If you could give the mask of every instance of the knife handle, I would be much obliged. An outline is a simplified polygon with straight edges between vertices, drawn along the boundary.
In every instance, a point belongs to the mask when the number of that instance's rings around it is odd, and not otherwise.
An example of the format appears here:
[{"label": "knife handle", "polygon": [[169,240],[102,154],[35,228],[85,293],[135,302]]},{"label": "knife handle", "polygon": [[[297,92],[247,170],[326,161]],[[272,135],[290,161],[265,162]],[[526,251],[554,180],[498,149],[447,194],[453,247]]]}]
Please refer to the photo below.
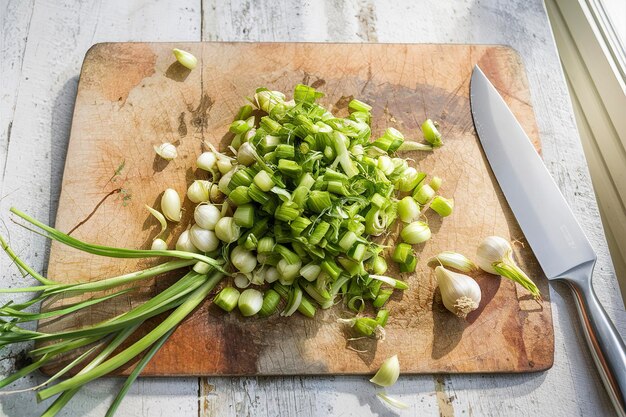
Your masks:
[{"label": "knife handle", "polygon": [[617,412],[620,417],[626,417],[626,347],[623,340],[600,303],[592,286],[592,274],[595,260],[578,266],[564,273],[562,278],[568,282],[574,293],[578,311],[582,326],[595,363],[612,402]]}]

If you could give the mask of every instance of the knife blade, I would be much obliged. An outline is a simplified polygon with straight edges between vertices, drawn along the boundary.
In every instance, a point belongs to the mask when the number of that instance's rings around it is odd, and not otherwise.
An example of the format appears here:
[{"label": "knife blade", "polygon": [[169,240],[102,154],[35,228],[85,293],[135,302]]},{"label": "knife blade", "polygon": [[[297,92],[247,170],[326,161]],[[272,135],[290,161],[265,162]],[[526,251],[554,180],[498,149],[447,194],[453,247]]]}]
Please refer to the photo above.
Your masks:
[{"label": "knife blade", "polygon": [[596,254],[560,191],[525,132],[496,89],[477,65],[473,71],[470,83],[470,105],[476,131],[488,161],[502,191],[544,272],[549,279],[565,280],[574,292],[577,308],[594,360],[613,403],[619,415],[626,416],[626,346],[595,295],[591,281]]}]

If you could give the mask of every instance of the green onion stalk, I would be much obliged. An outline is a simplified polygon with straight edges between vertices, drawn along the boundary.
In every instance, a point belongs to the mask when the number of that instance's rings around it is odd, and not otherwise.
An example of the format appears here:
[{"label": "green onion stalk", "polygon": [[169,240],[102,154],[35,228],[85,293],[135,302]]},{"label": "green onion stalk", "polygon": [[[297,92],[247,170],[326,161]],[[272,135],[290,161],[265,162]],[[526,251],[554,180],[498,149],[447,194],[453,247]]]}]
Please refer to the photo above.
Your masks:
[{"label": "green onion stalk", "polygon": [[[30,350],[31,364],[0,380],[0,389],[50,363],[66,357],[74,358],[41,385],[31,389],[38,390],[37,399],[42,400],[59,395],[42,415],[55,416],[86,383],[117,370],[137,357],[142,356],[139,362],[116,397],[107,415],[113,415],[132,383],[149,361],[181,322],[205,299],[225,275],[222,262],[206,255],[174,250],[140,250],[117,248],[86,243],[45,225],[13,207],[12,212],[35,228],[35,232],[57,241],[91,254],[116,258],[135,258],[166,257],[172,259],[146,269],[98,281],[88,281],[79,279],[74,283],[61,283],[37,273],[14,252],[5,239],[0,236],[0,245],[17,267],[37,280],[39,285],[20,288],[0,289],[1,294],[23,292],[37,294],[31,300],[21,303],[8,302],[0,307],[0,346],[26,342],[47,342]],[[136,290],[133,284],[174,270],[189,270],[181,278],[165,290],[139,305],[121,314],[84,327],[56,332],[29,331],[24,325],[38,320],[59,319]],[[147,320],[161,314],[167,314],[166,318],[154,329],[121,352],[116,352],[117,348]],[[55,309],[35,313],[26,310],[34,304],[67,296],[73,297],[87,294],[89,298]],[[210,266],[206,273],[202,274],[188,268],[200,262]],[[78,370],[75,376],[61,382],[57,381],[71,370]]]}]

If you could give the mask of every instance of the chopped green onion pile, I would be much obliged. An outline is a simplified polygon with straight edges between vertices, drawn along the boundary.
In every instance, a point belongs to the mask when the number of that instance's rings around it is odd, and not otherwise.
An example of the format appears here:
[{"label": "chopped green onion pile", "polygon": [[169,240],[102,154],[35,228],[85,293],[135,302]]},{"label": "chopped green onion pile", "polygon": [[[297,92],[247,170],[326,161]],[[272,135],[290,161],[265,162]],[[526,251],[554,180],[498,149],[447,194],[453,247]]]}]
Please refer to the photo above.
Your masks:
[{"label": "chopped green onion pile", "polygon": [[[376,311],[376,317],[356,316],[345,321],[360,336],[382,338],[390,311],[384,307],[395,290],[406,290],[409,286],[398,277],[387,276],[386,254],[399,264],[401,272],[414,272],[418,259],[411,245],[423,243],[432,236],[423,214],[429,207],[443,217],[452,213],[453,200],[436,195],[442,182],[438,176],[426,181],[427,176],[396,153],[404,151],[431,151],[443,144],[435,123],[428,119],[422,127],[426,143],[407,141],[399,131],[391,127],[375,140],[371,140],[371,106],[356,99],[349,102],[349,116],[340,119],[315,101],[324,95],[309,86],[297,85],[291,101],[280,92],[259,88],[251,99],[252,105],[242,107],[229,129],[233,136],[228,155],[210,145],[197,159],[198,168],[209,173],[212,179],[191,182],[186,195],[195,205],[193,222],[174,245],[161,239],[168,223],[181,221],[181,199],[175,190],[168,187],[161,200],[161,210],[147,208],[163,226],[150,250],[122,249],[84,243],[13,209],[13,213],[40,230],[45,237],[94,255],[122,258],[168,257],[168,261],[144,270],[100,281],[63,284],[42,276],[23,262],[0,236],[0,244],[22,272],[40,281],[38,286],[0,291],[37,293],[33,300],[20,304],[9,302],[0,307],[0,345],[34,341],[50,342],[29,351],[33,363],[1,381],[1,388],[68,353],[83,352],[36,392],[40,401],[60,394],[45,413],[54,416],[85,383],[119,369],[139,355],[144,356],[116,398],[109,414],[113,413],[133,381],[173,331],[216,288],[224,276],[231,276],[212,301],[223,310],[247,317],[301,314],[312,319],[318,308],[327,309],[340,302],[353,313],[363,313],[369,303]],[[22,323],[60,317],[135,290],[127,285],[177,269],[185,271],[176,283],[144,303],[117,316],[82,328],[53,333],[27,330]],[[92,294],[89,299],[54,310],[34,314],[26,310],[31,306],[58,296]],[[121,351],[115,350],[147,320],[162,313],[169,314],[157,327]],[[400,234],[404,243],[387,249],[377,237],[389,234],[397,219],[405,223]],[[62,382],[55,381],[73,368],[80,371]],[[96,351],[96,343],[105,346]]]}]

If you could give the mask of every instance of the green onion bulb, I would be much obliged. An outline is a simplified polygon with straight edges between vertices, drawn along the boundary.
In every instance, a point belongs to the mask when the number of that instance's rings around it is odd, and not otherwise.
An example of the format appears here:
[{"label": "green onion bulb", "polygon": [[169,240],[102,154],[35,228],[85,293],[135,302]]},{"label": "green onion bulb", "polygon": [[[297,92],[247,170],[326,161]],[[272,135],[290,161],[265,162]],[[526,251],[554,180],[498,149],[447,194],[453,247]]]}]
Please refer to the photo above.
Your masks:
[{"label": "green onion bulb", "polygon": [[185,67],[192,70],[197,66],[198,60],[194,55],[189,52],[180,49],[174,48],[172,51],[178,62]]},{"label": "green onion bulb", "polygon": [[241,273],[238,273],[234,274],[233,282],[235,286],[242,289],[246,288],[250,286],[251,282],[245,274]]},{"label": "green onion bulb", "polygon": [[192,269],[199,274],[203,274],[206,275],[211,270],[212,266],[206,263],[207,262],[198,261],[193,267]]},{"label": "green onion bulb", "polygon": [[229,190],[228,186],[232,177],[236,171],[236,170],[232,169],[231,170],[224,174],[223,174],[218,183],[218,187],[221,192],[227,196],[230,192],[230,188]]},{"label": "green onion bulb", "polygon": [[196,162],[197,167],[205,171],[212,172],[215,168],[217,162],[217,158],[213,152],[207,151],[199,155]]},{"label": "green onion bulb", "polygon": [[424,205],[430,201],[435,195],[435,191],[428,184],[424,184],[414,192],[413,196],[416,201],[420,204]]},{"label": "green onion bulb", "polygon": [[241,165],[249,166],[256,162],[257,157],[256,152],[253,145],[248,142],[244,142],[239,148],[237,154],[237,159],[238,163],[243,164]]},{"label": "green onion bulb", "polygon": [[426,241],[431,238],[431,232],[427,224],[421,221],[414,221],[403,228],[401,232],[401,237],[404,242],[411,244],[417,244],[422,243]]},{"label": "green onion bulb", "polygon": [[272,266],[271,266],[266,270],[265,277],[265,282],[270,283],[272,283],[276,281],[280,278],[280,275],[276,267]]},{"label": "green onion bulb", "polygon": [[167,243],[162,239],[158,238],[153,240],[151,247],[151,250],[167,250]]},{"label": "green onion bulb", "polygon": [[257,260],[255,255],[251,251],[245,250],[242,246],[237,246],[231,251],[230,255],[230,259],[233,266],[243,273],[249,273],[253,271],[257,264]]},{"label": "green onion bulb", "polygon": [[176,245],[176,250],[190,252],[194,253],[198,252],[198,250],[191,241],[190,236],[189,230],[184,230],[181,234],[178,239]]},{"label": "green onion bulb", "polygon": [[211,182],[204,180],[194,180],[188,188],[187,193],[187,197],[194,203],[208,202],[210,198],[210,194]]},{"label": "green onion bulb", "polygon": [[230,287],[225,287],[217,294],[213,300],[214,304],[215,304],[226,312],[230,312],[237,306],[240,293],[236,288]]},{"label": "green onion bulb", "polygon": [[430,208],[437,213],[442,217],[448,216],[452,213],[454,205],[454,200],[445,198],[441,196],[437,196],[431,201]]},{"label": "green onion bulb", "polygon": [[277,269],[280,275],[281,283],[286,283],[283,285],[288,285],[300,274],[300,270],[302,265],[300,261],[298,261],[290,265],[285,259],[281,259],[277,265]]},{"label": "green onion bulb", "polygon": [[219,220],[221,216],[220,210],[215,206],[211,204],[200,204],[195,208],[194,213],[194,219],[197,225],[202,228],[208,230],[214,230],[216,225]]},{"label": "green onion bulb", "polygon": [[227,243],[231,243],[235,241],[239,238],[240,232],[240,227],[237,225],[232,217],[225,216],[219,219],[215,226],[215,233],[218,238],[222,241]]},{"label": "green onion bulb", "polygon": [[433,147],[438,147],[442,146],[442,141],[440,132],[438,131],[437,124],[430,119],[427,119],[422,125],[422,130],[424,137],[426,141],[433,145]]},{"label": "green onion bulb", "polygon": [[412,222],[419,217],[420,211],[419,205],[417,203],[411,196],[405,196],[398,204],[397,209],[398,215],[403,222],[408,223]]},{"label": "green onion bulb", "polygon": [[198,249],[203,252],[210,252],[216,250],[219,246],[220,242],[216,235],[213,231],[207,230],[202,228],[197,225],[193,225],[189,232],[190,239],[193,245]]},{"label": "green onion bulb", "polygon": [[308,281],[312,282],[316,280],[319,275],[321,271],[321,267],[318,265],[314,263],[309,263],[301,268],[299,273],[303,277]]},{"label": "green onion bulb", "polygon": [[233,165],[231,159],[229,158],[224,157],[222,158],[218,158],[217,163],[218,170],[219,170],[222,175],[224,175],[229,172],[233,169]]},{"label": "green onion bulb", "polygon": [[181,202],[180,198],[178,194],[174,189],[169,188],[165,190],[161,199],[161,210],[164,216],[171,221],[177,222],[181,220],[182,215],[181,208]]},{"label": "green onion bulb", "polygon": [[256,314],[261,310],[263,303],[263,294],[258,290],[249,288],[243,291],[240,296],[238,300],[238,305],[239,309],[243,316],[247,317],[252,316]]},{"label": "green onion bulb", "polygon": [[383,155],[378,158],[377,165],[380,170],[386,175],[390,175],[394,171],[395,167],[390,157],[386,155]]}]

